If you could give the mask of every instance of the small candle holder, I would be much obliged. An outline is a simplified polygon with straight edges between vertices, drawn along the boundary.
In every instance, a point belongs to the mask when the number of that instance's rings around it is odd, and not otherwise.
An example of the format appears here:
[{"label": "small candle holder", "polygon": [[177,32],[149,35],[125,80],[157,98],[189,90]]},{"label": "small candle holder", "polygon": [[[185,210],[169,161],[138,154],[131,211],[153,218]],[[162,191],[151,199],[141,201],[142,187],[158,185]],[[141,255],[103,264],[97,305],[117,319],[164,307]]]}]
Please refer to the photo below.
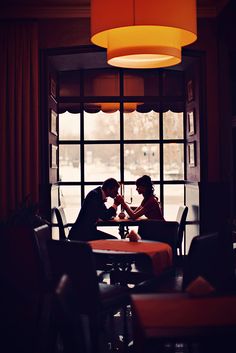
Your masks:
[{"label": "small candle holder", "polygon": [[118,216],[120,219],[124,219],[125,217],[126,216],[124,211],[122,209]]}]

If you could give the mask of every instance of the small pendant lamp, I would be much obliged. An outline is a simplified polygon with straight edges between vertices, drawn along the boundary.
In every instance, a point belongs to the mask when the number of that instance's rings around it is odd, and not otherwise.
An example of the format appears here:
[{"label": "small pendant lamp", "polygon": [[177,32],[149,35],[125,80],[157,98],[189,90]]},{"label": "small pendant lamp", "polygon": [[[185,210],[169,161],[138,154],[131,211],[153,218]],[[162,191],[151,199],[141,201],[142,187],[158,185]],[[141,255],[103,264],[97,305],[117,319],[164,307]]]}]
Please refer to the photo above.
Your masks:
[{"label": "small pendant lamp", "polygon": [[181,62],[181,48],[195,41],[197,36],[196,0],[91,0],[91,40],[93,44],[107,48],[107,63],[113,66],[127,68],[155,68],[171,66],[175,65]]}]

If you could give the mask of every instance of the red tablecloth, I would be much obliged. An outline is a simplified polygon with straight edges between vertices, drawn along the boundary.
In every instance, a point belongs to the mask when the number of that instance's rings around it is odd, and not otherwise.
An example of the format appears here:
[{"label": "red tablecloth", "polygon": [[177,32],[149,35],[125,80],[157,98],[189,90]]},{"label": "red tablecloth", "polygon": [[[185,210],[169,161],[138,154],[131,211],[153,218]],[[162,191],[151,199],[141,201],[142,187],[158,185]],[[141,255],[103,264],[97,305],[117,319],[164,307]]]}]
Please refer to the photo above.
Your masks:
[{"label": "red tablecloth", "polygon": [[131,242],[126,239],[122,240],[100,240],[90,241],[89,244],[91,245],[92,249],[101,250],[121,251],[134,252],[145,253],[150,256],[153,266],[153,270],[154,274],[158,275],[168,268],[172,266],[172,250],[170,246],[166,243],[146,241]]},{"label": "red tablecloth", "polygon": [[161,337],[167,335],[176,334],[185,335],[192,334],[194,330],[200,330],[204,331],[209,328],[214,329],[225,327],[236,327],[236,296],[209,297],[199,298],[191,298],[184,294],[172,294],[168,295],[154,294],[144,294],[140,295],[132,295],[132,305],[136,322],[146,336]]},{"label": "red tablecloth", "polygon": [[[146,353],[151,346],[151,352],[158,351],[160,342],[169,342],[173,339],[174,343],[186,338],[186,342],[192,341],[206,343],[215,351],[213,345],[221,350],[216,351],[228,352],[226,344],[231,347],[230,352],[235,352],[236,346],[235,342],[236,322],[236,296],[209,297],[201,298],[191,298],[186,294],[135,294],[131,296],[133,328],[134,336],[134,353]],[[212,351],[207,349],[206,351]]]}]

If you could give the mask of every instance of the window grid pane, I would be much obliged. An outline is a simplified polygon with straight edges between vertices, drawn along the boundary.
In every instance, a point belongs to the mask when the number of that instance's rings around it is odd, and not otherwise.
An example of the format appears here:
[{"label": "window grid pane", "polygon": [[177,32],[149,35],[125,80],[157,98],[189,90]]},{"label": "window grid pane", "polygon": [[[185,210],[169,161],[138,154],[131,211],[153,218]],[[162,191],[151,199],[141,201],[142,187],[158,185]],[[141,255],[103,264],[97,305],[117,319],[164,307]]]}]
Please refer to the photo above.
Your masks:
[{"label": "window grid pane", "polygon": [[84,154],[85,154],[84,158],[85,178],[86,181],[101,181],[101,182],[110,177],[116,178],[118,181],[120,177],[120,148],[119,144],[92,144],[86,145],[85,143],[84,150]]},{"label": "window grid pane", "polygon": [[68,111],[62,114],[59,114],[59,140],[76,140],[80,139],[80,115],[79,113],[75,114],[69,113]]},{"label": "window grid pane", "polygon": [[[163,204],[166,220],[174,216],[178,204],[184,203],[184,149],[185,145],[184,136],[184,114],[170,111],[160,113],[153,110],[141,112],[138,104],[143,103],[140,98],[127,102],[119,103],[119,83],[117,79],[117,71],[113,74],[91,72],[86,77],[86,85],[83,93],[94,97],[94,102],[101,100],[93,94],[99,86],[99,77],[110,84],[111,90],[106,93],[108,102],[104,103],[83,102],[84,112],[74,114],[67,112],[59,115],[59,182],[62,193],[62,201],[65,205],[68,221],[73,223],[81,206],[81,196],[85,190],[85,197],[88,190],[100,185],[106,178],[113,177],[120,181],[122,176],[124,182],[133,185],[125,185],[125,199],[129,204],[132,200],[132,206],[138,206],[143,198],[136,192],[135,180],[145,174],[149,174],[153,181],[161,183],[155,186],[155,192],[160,201],[160,196],[164,195]],[[159,77],[150,75],[139,76],[135,71],[131,77],[124,69],[124,95],[130,96],[150,97],[146,104],[152,106],[149,102],[151,97],[159,94]],[[166,181],[177,181],[183,184],[162,185]],[[132,84],[139,81],[145,82],[145,95],[142,86]],[[81,186],[71,186],[62,184],[81,182]],[[117,103],[109,102],[110,96],[117,97]],[[73,192],[79,201],[72,200]],[[89,81],[90,77],[93,81],[93,87]],[[123,114],[121,114],[121,104],[123,104]],[[172,141],[178,139],[178,144]],[[160,180],[160,170],[163,175]],[[158,102],[158,107],[162,105]],[[86,187],[82,184],[86,182]],[[159,155],[163,152],[163,156]]]},{"label": "window grid pane", "polygon": [[184,128],[183,119],[183,113],[175,113],[171,111],[170,111],[163,113],[163,138],[166,139],[183,139],[184,137],[184,131],[183,126]]},{"label": "window grid pane", "polygon": [[[85,141],[88,140],[119,140],[120,136],[120,113],[119,109],[114,112],[104,112],[100,110],[100,111],[96,113],[92,113],[84,112],[84,137]],[[113,103],[116,104],[118,103]]]},{"label": "window grid pane", "polygon": [[184,185],[164,185],[164,206],[165,204],[164,211],[164,216],[166,220],[171,220],[175,221],[176,219],[179,206],[184,204]]},{"label": "window grid pane", "polygon": [[172,143],[168,144],[164,144],[164,180],[184,180],[184,145],[179,143]]},{"label": "window grid pane", "polygon": [[60,202],[64,209],[67,222],[70,223],[74,223],[76,219],[78,214],[78,210],[80,209],[81,205],[81,188],[80,186],[76,186],[60,185],[59,191],[60,195]]},{"label": "window grid pane", "polygon": [[159,113],[152,111],[145,113],[140,113],[135,110],[135,111],[128,113],[124,113],[124,140],[142,140],[159,139]]},{"label": "window grid pane", "polygon": [[63,144],[59,145],[59,180],[62,181],[66,182],[71,181],[79,181],[81,180],[80,175],[81,164],[80,157],[80,145],[71,144],[67,145]]},{"label": "window grid pane", "polygon": [[159,148],[159,144],[124,144],[124,179],[127,181],[134,181],[142,175],[147,174],[154,180],[160,180],[160,167]]}]

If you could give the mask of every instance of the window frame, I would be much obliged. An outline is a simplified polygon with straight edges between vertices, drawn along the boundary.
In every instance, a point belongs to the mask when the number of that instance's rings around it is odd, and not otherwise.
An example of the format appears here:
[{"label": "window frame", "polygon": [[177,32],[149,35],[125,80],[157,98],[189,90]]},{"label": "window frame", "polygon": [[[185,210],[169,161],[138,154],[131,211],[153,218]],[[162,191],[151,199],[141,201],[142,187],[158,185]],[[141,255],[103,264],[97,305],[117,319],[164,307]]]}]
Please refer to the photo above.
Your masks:
[{"label": "window frame", "polygon": [[[159,111],[159,138],[155,139],[142,139],[134,140],[130,139],[124,140],[124,115],[123,102],[136,102],[138,101],[149,104],[156,100],[161,106],[168,102],[185,102],[185,96],[171,97],[165,96],[160,93],[163,91],[163,83],[160,79],[159,96],[150,96],[138,97],[132,96],[124,97],[123,92],[123,78],[124,73],[122,69],[119,71],[120,89],[120,93],[119,97],[98,96],[90,97],[85,97],[83,94],[83,79],[81,82],[81,97],[66,97],[66,103],[75,103],[76,99],[81,103],[80,118],[80,139],[72,140],[60,139],[60,130],[58,137],[58,146],[60,152],[60,145],[80,145],[80,161],[81,165],[80,176],[80,181],[58,181],[59,189],[61,185],[73,185],[81,187],[81,205],[85,197],[85,187],[95,185],[101,184],[101,181],[86,181],[84,163],[85,163],[84,154],[85,145],[90,144],[98,145],[105,144],[118,144],[120,147],[120,177],[119,181],[127,185],[135,185],[135,180],[124,180],[124,144],[159,144],[160,158],[160,180],[153,180],[154,186],[158,185],[160,189],[159,198],[163,208],[163,213],[165,209],[164,198],[164,185],[184,185],[186,182],[186,125],[186,114],[184,109],[183,114],[183,139],[163,139],[163,119],[164,111]],[[85,140],[84,135],[84,105],[93,102],[111,102],[114,101],[121,103],[120,110],[120,140]],[[164,180],[164,145],[173,143],[179,143],[183,145],[184,157],[184,178],[180,180]],[[158,70],[158,75],[161,76],[165,70]],[[64,101],[64,98],[59,98],[59,103]],[[58,168],[60,171],[60,163]]]}]

